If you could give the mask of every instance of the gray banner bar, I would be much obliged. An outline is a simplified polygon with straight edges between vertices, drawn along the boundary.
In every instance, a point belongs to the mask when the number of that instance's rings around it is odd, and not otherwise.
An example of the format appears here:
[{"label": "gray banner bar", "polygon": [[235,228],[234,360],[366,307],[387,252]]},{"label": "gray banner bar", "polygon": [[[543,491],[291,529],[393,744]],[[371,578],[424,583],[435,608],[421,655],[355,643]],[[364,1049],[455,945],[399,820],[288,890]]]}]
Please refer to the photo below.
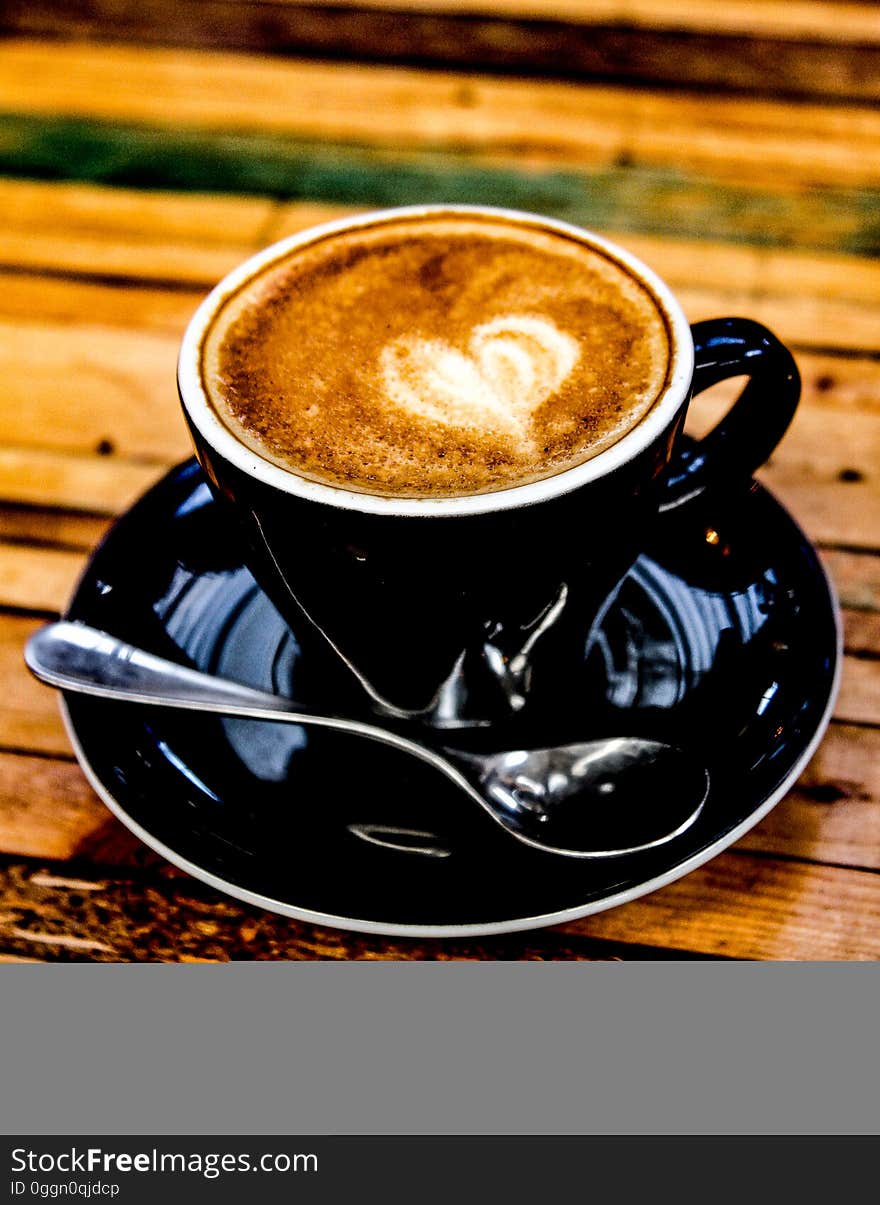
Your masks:
[{"label": "gray banner bar", "polygon": [[722,1181],[726,1198],[837,1198],[852,1185],[869,1185],[875,1178],[880,1139],[859,1137],[471,1137],[306,1137],[275,1139],[242,1136],[212,1139],[194,1137],[108,1138],[92,1135],[50,1139],[15,1138],[0,1142],[0,1198],[20,1203],[42,1198],[118,1202],[128,1205],[181,1202],[347,1202],[374,1199],[387,1203],[444,1200],[567,1201],[600,1196],[614,1201],[673,1196],[676,1201],[701,1200]]},{"label": "gray banner bar", "polygon": [[880,964],[692,964],[368,963],[364,962],[201,966],[6,966],[0,977],[0,1016],[3,1028],[0,1133],[208,1134],[876,1134],[880,1115],[880,1044],[877,1040]]}]

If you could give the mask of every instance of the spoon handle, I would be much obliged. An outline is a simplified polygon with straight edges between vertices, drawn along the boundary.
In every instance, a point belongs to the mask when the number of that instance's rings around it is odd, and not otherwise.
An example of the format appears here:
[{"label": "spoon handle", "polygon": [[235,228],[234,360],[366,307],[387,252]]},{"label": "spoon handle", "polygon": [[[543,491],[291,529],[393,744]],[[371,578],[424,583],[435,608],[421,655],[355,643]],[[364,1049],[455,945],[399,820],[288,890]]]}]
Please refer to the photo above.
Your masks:
[{"label": "spoon handle", "polygon": [[229,716],[307,724],[342,730],[405,749],[420,756],[420,748],[406,739],[369,724],[293,708],[283,697],[193,670],[136,647],[112,635],[81,623],[61,621],[40,628],[27,642],[24,655],[28,667],[37,678],[58,689],[129,702],[217,713]]},{"label": "spoon handle", "polygon": [[38,679],[57,689],[121,701],[199,711],[245,718],[295,723],[333,729],[387,745],[414,756],[442,773],[497,820],[487,803],[455,765],[429,748],[385,728],[359,721],[296,709],[283,697],[193,670],[132,645],[115,636],[85,624],[63,620],[46,625],[31,636],[23,651],[27,666]]}]

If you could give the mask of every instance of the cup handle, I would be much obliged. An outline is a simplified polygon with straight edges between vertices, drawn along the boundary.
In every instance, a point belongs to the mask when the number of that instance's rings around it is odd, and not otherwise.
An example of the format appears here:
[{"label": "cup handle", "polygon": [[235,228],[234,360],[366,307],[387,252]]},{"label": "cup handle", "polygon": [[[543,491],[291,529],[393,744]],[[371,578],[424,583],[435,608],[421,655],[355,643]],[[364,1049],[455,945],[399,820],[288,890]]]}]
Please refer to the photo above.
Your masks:
[{"label": "cup handle", "polygon": [[692,391],[694,395],[727,378],[744,375],[750,378],[736,402],[710,433],[700,440],[684,440],[665,476],[666,493],[659,508],[664,511],[685,503],[711,484],[749,477],[766,461],[788,428],[800,397],[801,378],[791,353],[768,329],[753,320],[742,318],[719,318],[696,323],[691,327],[696,352]]}]

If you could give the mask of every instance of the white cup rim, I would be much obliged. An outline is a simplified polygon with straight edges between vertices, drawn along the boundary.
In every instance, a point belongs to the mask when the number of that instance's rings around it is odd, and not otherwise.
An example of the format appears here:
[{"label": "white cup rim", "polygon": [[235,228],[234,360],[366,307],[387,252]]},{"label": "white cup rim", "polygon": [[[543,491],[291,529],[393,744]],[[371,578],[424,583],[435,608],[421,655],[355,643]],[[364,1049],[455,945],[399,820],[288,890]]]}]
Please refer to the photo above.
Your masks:
[{"label": "white cup rim", "polygon": [[[478,205],[439,204],[384,209],[333,220],[294,234],[255,253],[222,279],[198,307],[184,334],[178,362],[178,385],[182,404],[191,423],[210,447],[248,476],[285,493],[333,507],[365,513],[417,517],[447,517],[491,513],[536,504],[561,496],[610,474],[633,459],[661,435],[687,398],[693,378],[694,350],[690,327],[678,301],[664,282],[639,259],[604,237],[566,222],[516,210]],[[559,233],[593,247],[620,265],[650,293],[667,325],[671,353],[665,386],[647,414],[631,430],[607,448],[575,466],[539,480],[489,492],[449,498],[410,498],[363,493],[311,480],[265,458],[239,440],[222,421],[210,401],[201,379],[202,348],[214,318],[224,302],[267,266],[299,248],[337,233],[408,218],[441,217],[447,214],[489,217]]]}]

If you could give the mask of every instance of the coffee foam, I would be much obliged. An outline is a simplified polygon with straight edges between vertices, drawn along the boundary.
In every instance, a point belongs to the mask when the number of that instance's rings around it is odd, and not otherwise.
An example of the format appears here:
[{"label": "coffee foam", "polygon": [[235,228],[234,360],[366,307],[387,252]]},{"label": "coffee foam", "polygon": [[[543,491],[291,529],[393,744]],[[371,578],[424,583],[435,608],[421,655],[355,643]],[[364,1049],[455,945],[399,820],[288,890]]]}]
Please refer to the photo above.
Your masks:
[{"label": "coffee foam", "polygon": [[508,487],[562,472],[614,443],[647,414],[666,382],[671,350],[664,317],[648,290],[613,259],[572,237],[499,218],[448,215],[410,218],[343,231],[298,248],[263,271],[221,307],[203,346],[203,376],[210,399],[222,420],[245,445],[284,468],[324,483],[381,495],[455,497]]},{"label": "coffee foam", "polygon": [[535,410],[559,388],[580,358],[578,343],[546,319],[523,315],[504,315],[474,328],[464,353],[444,341],[405,336],[383,348],[380,359],[385,389],[390,399],[409,413],[449,426],[511,436],[525,454],[534,448],[532,421]]}]

